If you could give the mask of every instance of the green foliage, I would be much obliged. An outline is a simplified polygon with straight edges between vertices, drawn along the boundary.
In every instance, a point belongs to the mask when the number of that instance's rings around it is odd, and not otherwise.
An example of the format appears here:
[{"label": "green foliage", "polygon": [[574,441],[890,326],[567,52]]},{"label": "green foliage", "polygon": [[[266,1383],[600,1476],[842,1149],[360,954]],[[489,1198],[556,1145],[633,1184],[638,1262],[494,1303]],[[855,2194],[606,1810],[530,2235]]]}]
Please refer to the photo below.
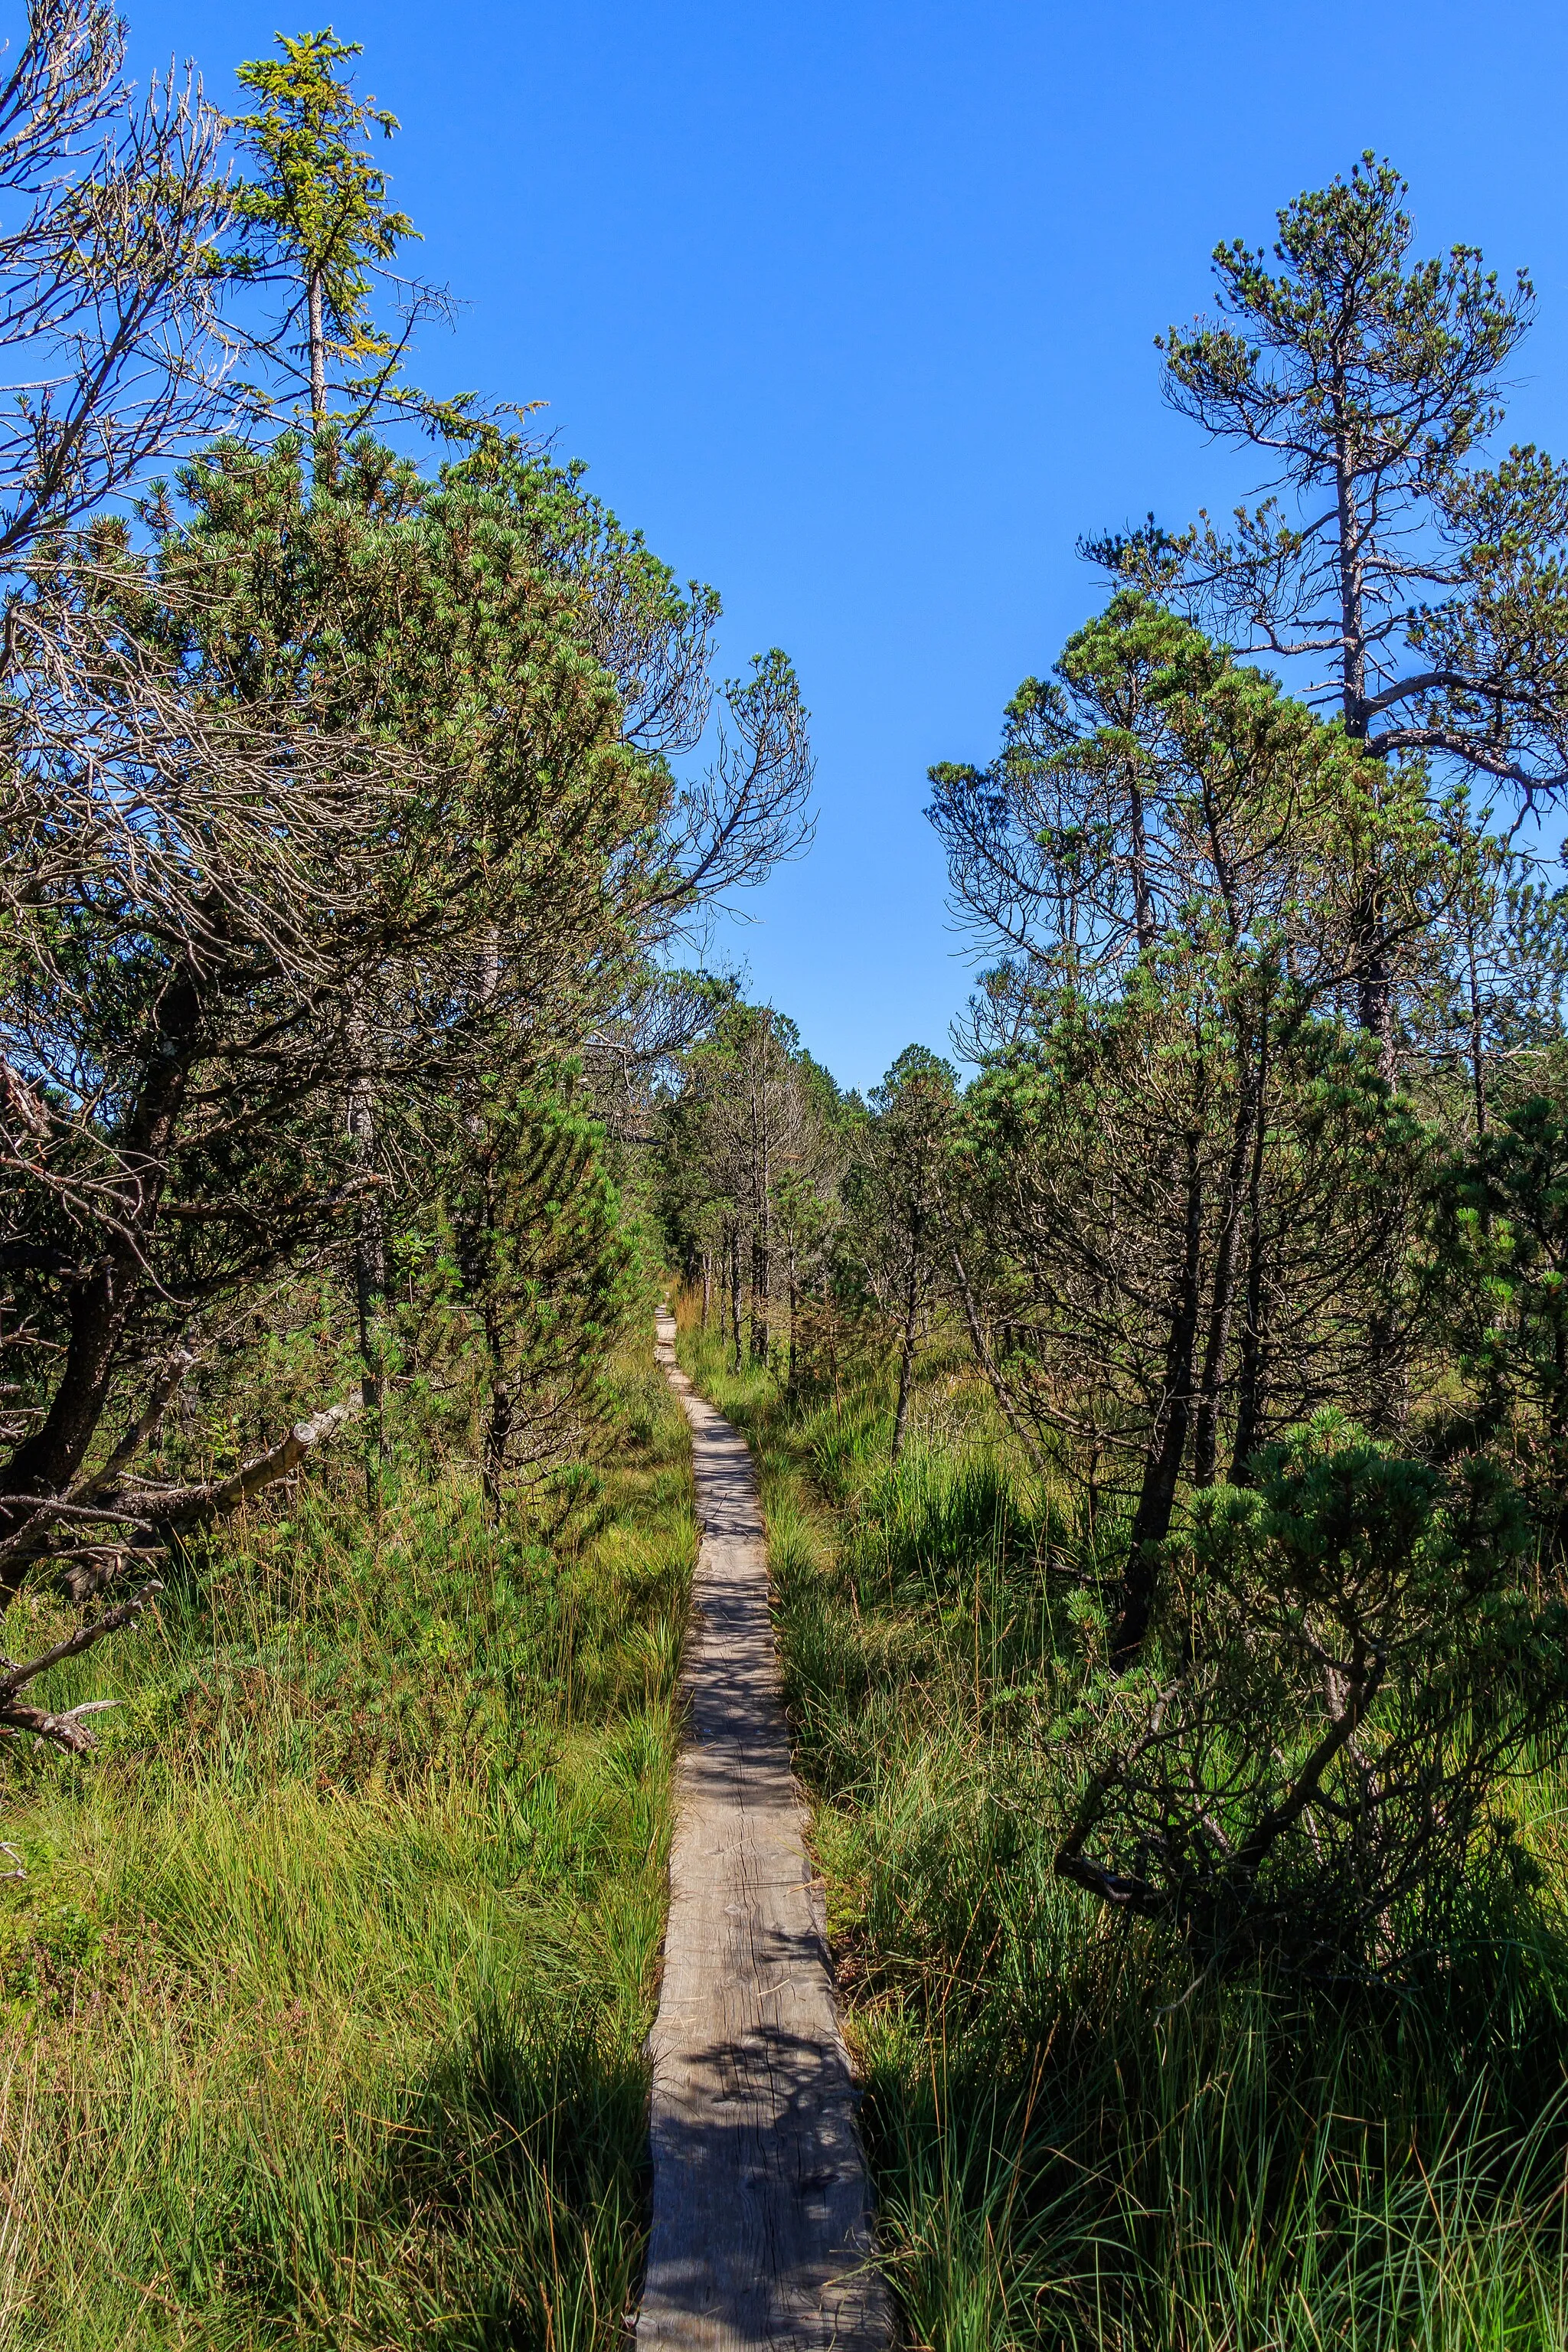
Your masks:
[{"label": "green foliage", "polygon": [[[1281,210],[1274,274],[1267,254],[1237,241],[1215,248],[1214,266],[1225,315],[1240,322],[1172,329],[1161,343],[1173,381],[1210,423],[1239,424],[1292,415],[1310,421],[1324,442],[1337,429],[1349,435],[1362,457],[1438,473],[1465,457],[1497,418],[1489,386],[1525,331],[1532,304],[1527,278],[1505,294],[1475,249],[1458,246],[1448,256],[1405,267],[1414,231],[1401,203],[1407,191],[1392,167],[1369,154],[1325,190],[1305,193]],[[1353,275],[1356,302],[1343,306],[1340,289]],[[1312,479],[1316,455],[1302,452],[1298,462]]]},{"label": "green foliage", "polygon": [[[405,1350],[435,1391],[455,1386],[463,1403],[462,1365],[472,1360],[485,1401],[482,1446],[487,1489],[495,1500],[508,1474],[534,1471],[569,1450],[595,1403],[605,1363],[646,1283],[616,1190],[605,1166],[603,1129],[584,1108],[570,1070],[557,1086],[542,1081],[512,1090],[488,1084],[466,1125],[437,1212],[435,1260],[406,1318]],[[421,1253],[416,1234],[406,1250],[412,1270]]]},{"label": "green foliage", "polygon": [[1502,1445],[1524,1479],[1554,1566],[1568,1557],[1568,1116],[1554,1097],[1531,1095],[1507,1107],[1500,1124],[1484,1132],[1446,1169],[1435,1202],[1436,1247],[1447,1273],[1453,1336],[1469,1393],[1466,1405],[1439,1422],[1436,1434],[1442,1444],[1478,1438]]},{"label": "green foliage", "polygon": [[[124,592],[128,621],[182,667],[198,699],[303,711],[326,728],[362,728],[394,742],[417,761],[417,790],[400,795],[396,829],[377,845],[395,876],[399,901],[476,933],[489,920],[521,934],[521,893],[534,901],[528,929],[540,936],[526,973],[536,989],[563,957],[589,965],[650,886],[647,871],[670,793],[669,778],[625,743],[615,680],[595,656],[595,600],[633,605],[645,634],[680,635],[687,609],[658,568],[555,467],[475,461],[427,482],[381,444],[358,438],[327,483],[309,479],[299,441],[286,436],[262,457],[226,442],[181,474],[185,516],[164,506],[153,514],[154,556],[144,598]],[[493,1013],[515,1009],[516,962],[508,957]],[[583,975],[567,983],[580,1003]]]},{"label": "green foliage", "polygon": [[[1398,1989],[1364,1979],[1311,1987],[1264,1962],[1207,1971],[1170,1925],[1092,1909],[1054,1868],[1076,1789],[1058,1727],[1092,1688],[1094,1553],[1063,1522],[1070,1485],[1026,1477],[976,1390],[927,1361],[920,1423],[931,1436],[887,1471],[889,1375],[795,1408],[755,1372],[735,1381],[694,1333],[681,1342],[707,1390],[749,1430],[762,1469],[788,1694],[853,2041],[868,2085],[863,2116],[886,2257],[911,2338],[967,2352],[1232,2352],[1237,2345],[1406,2352],[1559,2346],[1568,2326],[1568,2255],[1559,2221],[1565,2133],[1554,2092],[1568,2053],[1560,1782],[1549,1767],[1502,1791],[1523,1864],[1474,1876],[1436,1948],[1413,1955]],[[1284,1450],[1273,1475],[1267,1568],[1334,1581],[1372,1519],[1436,1568],[1466,1536],[1444,1475],[1328,1433]],[[1215,1501],[1215,1538],[1232,1511],[1261,1531],[1258,1496]],[[1517,1557],[1506,1524],[1493,1520],[1495,1560]]]},{"label": "green foliage", "polygon": [[1203,1960],[1262,1949],[1310,1971],[1393,1970],[1444,1943],[1453,1918],[1510,1867],[1510,1827],[1498,1804],[1509,1776],[1544,1766],[1561,1748],[1568,1684],[1568,1611],[1526,1600],[1529,1531],[1517,1492],[1492,1461],[1468,1456],[1448,1474],[1376,1444],[1330,1412],[1255,1456],[1249,1486],[1198,1493],[1173,1552],[1150,1646],[1138,1675],[1090,1694],[1063,1733],[1083,1754],[1084,1782],[1058,1866],[1115,1906],[1175,1924]]},{"label": "green foliage", "polygon": [[1379,767],[1342,725],[1328,726],[1267,677],[1145,595],[1125,589],[1068,645],[1050,681],[1027,680],[1008,711],[1002,751],[988,769],[935,768],[932,809],[963,912],[1006,957],[989,975],[973,1023],[982,1072],[962,1106],[943,1186],[946,1234],[973,1340],[1009,1424],[1037,1448],[1047,1433],[1070,1439],[1090,1517],[1107,1503],[1128,1521],[1113,1654],[1129,1664],[1147,1633],[1158,1577],[1153,1553],[1169,1530],[1184,1481],[1241,1480],[1259,1443],[1330,1403],[1387,1433],[1405,1419],[1411,1375],[1436,1329],[1420,1229],[1457,1091],[1446,1079],[1401,1088],[1401,1062],[1469,1060],[1476,1118],[1484,1118],[1488,1055],[1554,1033],[1555,901],[1457,799],[1434,812],[1419,766]]},{"label": "green foliage", "polygon": [[[163,681],[153,747],[118,739],[117,757],[54,766],[52,793],[29,788],[17,862],[55,861],[26,903],[0,1017],[8,1059],[41,1086],[6,1202],[5,1381],[25,1418],[6,1424],[12,1491],[55,1491],[81,1474],[108,1412],[134,1426],[168,1365],[221,1345],[226,1318],[353,1225],[364,1364],[375,1354],[387,1232],[428,1224],[441,1176],[460,1156],[482,1076],[524,1089],[646,982],[649,948],[700,891],[666,751],[700,713],[711,599],[684,596],[643,547],[558,469],[486,454],[429,483],[387,449],[362,437],[311,482],[296,436],[258,453],[231,440],[206,453],[146,509],[147,541],[107,521],[84,539],[89,569],[62,586],[71,623],[138,675]],[[627,740],[636,719],[598,654],[608,638],[654,705],[646,745]],[[769,803],[754,774],[721,829],[734,842]],[[197,731],[205,756],[171,758],[158,726]],[[138,796],[133,829],[108,817],[123,793]],[[76,1279],[83,1263],[103,1268],[95,1291]]]},{"label": "green foliage", "polygon": [[0,1983],[11,2090],[0,2124],[0,2155],[14,2217],[3,2272],[5,2340],[54,2352],[197,2341],[237,2348],[300,2339],[351,2347],[615,2347],[636,2286],[646,2214],[646,2058],[662,1914],[675,1685],[694,1543],[684,1426],[653,1371],[621,1368],[605,1445],[536,1509],[489,1520],[472,1480],[421,1464],[389,1470],[374,1528],[347,1476],[306,1487],[285,1517],[260,1515],[196,1557],[142,1638],[59,1670],[59,1705],[91,1688],[119,1701],[100,1767],[15,1754],[0,1828],[27,1874],[0,1887]]},{"label": "green foliage", "polygon": [[1397,1363],[1415,1343],[1423,1298],[1411,1255],[1433,1141],[1408,1100],[1391,1097],[1365,1045],[1332,1022],[1310,1019],[1276,966],[1220,977],[1204,958],[1163,952],[1110,1008],[1068,1006],[1046,1034],[994,1057],[963,1101],[950,1184],[973,1237],[965,1252],[988,1316],[1007,1334],[1010,1393],[1035,1425],[1073,1438],[1091,1510],[1137,1498],[1163,1444],[1205,1483],[1226,1455],[1237,1477],[1259,1438],[1329,1402],[1371,1413],[1379,1408],[1373,1340]]}]

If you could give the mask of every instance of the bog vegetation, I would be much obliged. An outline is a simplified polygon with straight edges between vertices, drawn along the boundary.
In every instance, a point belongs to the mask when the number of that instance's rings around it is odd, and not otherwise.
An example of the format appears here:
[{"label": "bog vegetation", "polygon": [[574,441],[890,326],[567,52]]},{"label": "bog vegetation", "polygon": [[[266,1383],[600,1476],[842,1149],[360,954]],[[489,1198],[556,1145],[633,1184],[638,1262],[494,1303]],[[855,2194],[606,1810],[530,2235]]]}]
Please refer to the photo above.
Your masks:
[{"label": "bog vegetation", "polygon": [[1088,541],[1100,608],[1008,706],[993,759],[932,768],[931,812],[983,970],[956,1055],[910,1045],[868,1100],[841,1090],[781,1013],[702,966],[705,911],[805,845],[813,765],[796,678],[780,651],[721,681],[713,592],[680,583],[509,410],[413,386],[414,338],[447,299],[401,270],[416,235],[377,161],[395,128],[330,30],[241,65],[232,118],[191,82],[135,98],[100,0],[37,0],[0,99],[8,404],[0,446],[0,1451],[2,2344],[612,2346],[637,2299],[646,2196],[644,2044],[658,1969],[675,1687],[694,1536],[682,1428],[647,1359],[650,1304],[675,1285],[686,1360],[759,1452],[798,1764],[810,1790],[889,2264],[910,2341],[937,2348],[1558,2346],[1568,2340],[1568,1863],[1560,1829],[1568,1726],[1568,913],[1551,828],[1568,782],[1568,485],[1538,450],[1503,447],[1500,386],[1532,305],[1467,249],[1420,260],[1396,174],[1373,159],[1283,211],[1273,251],[1220,247],[1215,319],[1163,341],[1175,406],[1257,457],[1258,495],[1232,519]]},{"label": "bog vegetation", "polygon": [[1260,494],[1231,521],[1101,538],[1081,551],[1110,577],[1104,606],[1009,703],[994,758],[932,768],[930,814],[984,968],[958,1043],[973,1074],[911,1046],[866,1103],[837,1092],[773,1010],[726,1008],[661,1114],[660,1207],[684,1286],[684,1349],[700,1385],[752,1435],[763,1473],[789,1696],[858,2056],[885,2249],[912,2342],[957,2347],[1560,2346],[1568,2335],[1568,1977],[1561,1818],[1568,1703],[1568,1056],[1562,1025],[1568,911],[1550,825],[1568,776],[1563,480],[1532,448],[1495,457],[1500,376],[1531,306],[1468,251],[1419,262],[1394,173],[1372,160],[1283,211],[1273,253],[1219,248],[1217,318],[1163,343],[1174,405],[1257,456]]}]

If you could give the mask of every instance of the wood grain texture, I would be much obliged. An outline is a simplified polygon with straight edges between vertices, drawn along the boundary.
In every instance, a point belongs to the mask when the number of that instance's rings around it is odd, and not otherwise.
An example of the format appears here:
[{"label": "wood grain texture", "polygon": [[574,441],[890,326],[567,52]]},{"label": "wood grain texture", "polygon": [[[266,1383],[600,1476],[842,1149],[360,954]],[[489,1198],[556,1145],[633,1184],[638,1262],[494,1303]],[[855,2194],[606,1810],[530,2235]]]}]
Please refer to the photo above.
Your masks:
[{"label": "wood grain texture", "polygon": [[689,1727],[679,1763],[662,1992],[651,2043],[653,2214],[647,2281],[637,2329],[639,2352],[763,2352],[763,2347],[842,2347],[844,2352],[879,2352],[892,2340],[890,2304],[874,2263],[868,2185],[856,2126],[856,2096],[838,2021],[826,1943],[814,1904],[770,1621],[764,1533],[749,1452],[743,1441],[674,1368],[674,1322],[659,1318],[658,1353],[691,1423],[700,1542],[684,1672]]}]

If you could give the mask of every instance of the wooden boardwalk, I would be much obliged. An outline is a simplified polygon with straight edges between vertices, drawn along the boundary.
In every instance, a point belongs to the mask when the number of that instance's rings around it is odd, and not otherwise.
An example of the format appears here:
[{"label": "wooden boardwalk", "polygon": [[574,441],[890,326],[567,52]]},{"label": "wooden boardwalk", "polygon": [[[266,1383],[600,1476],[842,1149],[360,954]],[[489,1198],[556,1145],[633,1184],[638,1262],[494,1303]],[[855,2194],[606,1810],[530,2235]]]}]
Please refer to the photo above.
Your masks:
[{"label": "wooden boardwalk", "polygon": [[842,2347],[842,2352],[881,2352],[892,2337],[889,2299],[872,2264],[869,2189],[855,2122],[856,2097],[838,2022],[825,1935],[815,1911],[769,1616],[765,1538],[747,1445],[674,1367],[674,1322],[660,1317],[658,1354],[691,1422],[700,1541],[684,1674],[689,1727],[679,1763],[662,1992],[652,2042],[653,2221],[647,2279],[637,2330],[638,2352],[764,2352],[764,2347]]}]

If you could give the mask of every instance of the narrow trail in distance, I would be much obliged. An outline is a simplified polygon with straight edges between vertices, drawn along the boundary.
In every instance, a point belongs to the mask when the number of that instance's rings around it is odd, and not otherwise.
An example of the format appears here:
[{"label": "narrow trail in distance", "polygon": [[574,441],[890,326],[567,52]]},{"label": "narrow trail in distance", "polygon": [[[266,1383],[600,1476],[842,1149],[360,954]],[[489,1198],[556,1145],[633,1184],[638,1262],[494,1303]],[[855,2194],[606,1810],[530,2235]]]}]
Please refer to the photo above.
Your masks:
[{"label": "narrow trail in distance", "polygon": [[691,1423],[700,1541],[682,1682],[689,1717],[678,1772],[661,2002],[651,2039],[653,2213],[647,2281],[637,2328],[638,2352],[883,2351],[892,2339],[890,2301],[873,2263],[869,2187],[855,2124],[856,2097],[837,2016],[824,1928],[815,1910],[770,1620],[764,1530],[748,1446],[674,1365],[674,1319],[659,1316],[657,1354]]}]

